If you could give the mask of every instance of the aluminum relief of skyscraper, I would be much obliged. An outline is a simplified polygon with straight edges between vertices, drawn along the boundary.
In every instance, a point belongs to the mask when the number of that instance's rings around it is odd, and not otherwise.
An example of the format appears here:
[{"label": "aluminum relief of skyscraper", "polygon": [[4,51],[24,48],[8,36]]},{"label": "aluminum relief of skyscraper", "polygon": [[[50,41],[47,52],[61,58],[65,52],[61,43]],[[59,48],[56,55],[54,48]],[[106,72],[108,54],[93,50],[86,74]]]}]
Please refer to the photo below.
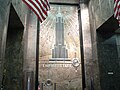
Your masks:
[{"label": "aluminum relief of skyscraper", "polygon": [[55,42],[54,49],[52,49],[52,58],[68,58],[68,52],[65,45],[64,44],[64,20],[63,16],[60,12],[60,8],[59,7],[59,12],[56,16],[56,24],[55,22],[56,26],[55,30],[56,28],[55,33],[55,37],[56,35]]}]

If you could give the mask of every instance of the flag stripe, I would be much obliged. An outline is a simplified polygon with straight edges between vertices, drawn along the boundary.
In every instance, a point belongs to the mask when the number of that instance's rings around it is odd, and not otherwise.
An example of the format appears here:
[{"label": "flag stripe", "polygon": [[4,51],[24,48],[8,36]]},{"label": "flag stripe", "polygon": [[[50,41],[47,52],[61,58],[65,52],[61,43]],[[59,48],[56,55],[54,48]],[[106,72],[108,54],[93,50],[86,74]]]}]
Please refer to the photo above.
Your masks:
[{"label": "flag stripe", "polygon": [[48,0],[45,0],[47,8],[48,11],[50,7],[48,1]]},{"label": "flag stripe", "polygon": [[114,17],[117,19],[119,19],[118,16],[119,16],[119,12],[117,11],[116,10]]},{"label": "flag stripe", "polygon": [[47,10],[46,12],[41,5],[38,1],[39,0],[36,0],[36,4],[38,8],[39,7],[40,12],[42,13],[45,18],[47,14]]},{"label": "flag stripe", "polygon": [[46,11],[46,7],[45,7],[43,2],[41,1],[43,0],[37,0],[43,9]]},{"label": "flag stripe", "polygon": [[47,7],[43,0],[37,0],[42,3],[42,4],[46,11],[47,9]]},{"label": "flag stripe", "polygon": [[33,10],[33,11],[37,16],[40,20],[41,23],[43,20],[41,16],[37,10],[28,0],[24,0],[25,2],[23,3],[27,3],[26,4],[29,8]]},{"label": "flag stripe", "polygon": [[50,8],[49,4],[47,0],[21,0],[35,13],[40,21],[41,22],[42,22],[46,19],[48,15],[47,12]]},{"label": "flag stripe", "polygon": [[37,5],[36,1],[33,2],[32,0],[31,2],[34,6],[36,10],[37,8],[37,10],[43,19],[44,20],[46,16],[45,16],[43,12],[41,12],[41,11],[38,4]]},{"label": "flag stripe", "polygon": [[115,14],[115,16],[118,11],[119,13],[120,6],[120,2],[116,1],[114,6],[114,10]]},{"label": "flag stripe", "polygon": [[120,27],[120,0],[114,0],[114,16],[118,21]]},{"label": "flag stripe", "polygon": [[38,0],[41,1],[44,6],[46,8],[47,12],[50,8],[48,2],[47,5],[45,0]]},{"label": "flag stripe", "polygon": [[37,2],[41,11],[41,12],[45,14],[46,17],[47,15],[47,11],[46,13],[44,6],[43,8],[42,4],[39,4],[41,3],[37,0],[36,2]]}]

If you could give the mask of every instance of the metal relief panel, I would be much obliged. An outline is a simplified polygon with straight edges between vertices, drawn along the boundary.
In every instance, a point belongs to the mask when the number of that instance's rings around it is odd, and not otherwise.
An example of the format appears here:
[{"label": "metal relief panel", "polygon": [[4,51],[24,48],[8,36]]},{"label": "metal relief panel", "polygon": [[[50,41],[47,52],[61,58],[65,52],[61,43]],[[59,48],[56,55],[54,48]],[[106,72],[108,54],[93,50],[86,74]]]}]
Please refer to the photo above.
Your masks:
[{"label": "metal relief panel", "polygon": [[[78,17],[78,13],[77,6],[61,5],[60,6],[56,5],[52,5],[47,18],[40,26],[40,60],[39,71],[40,69],[39,76],[39,80],[42,86],[43,90],[53,90],[53,88],[59,90],[81,89],[81,72],[80,65],[76,65],[75,63],[80,63],[80,52],[79,30]],[[51,80],[51,84],[49,84],[48,85],[47,80]],[[73,61],[75,61],[72,65],[72,61],[74,58],[78,58]],[[74,67],[73,65],[74,65],[76,66]],[[78,59],[79,61],[77,61]]]},{"label": "metal relief panel", "polygon": [[[40,37],[40,44],[41,42],[40,49],[40,57],[42,58],[43,56],[48,57],[48,59],[52,57],[51,54],[52,56],[52,49],[57,48],[59,48],[55,45],[61,45],[65,46],[61,48],[65,48],[64,47],[68,50],[68,58],[74,58],[76,52],[78,58],[80,54],[79,49],[79,35],[78,18],[77,7],[73,6],[61,6],[53,5],[55,6],[51,6],[51,9],[49,13],[49,17],[41,24]],[[63,18],[63,23],[59,22],[58,22],[57,18],[59,17],[61,21]],[[60,15],[61,13],[61,17]]]}]

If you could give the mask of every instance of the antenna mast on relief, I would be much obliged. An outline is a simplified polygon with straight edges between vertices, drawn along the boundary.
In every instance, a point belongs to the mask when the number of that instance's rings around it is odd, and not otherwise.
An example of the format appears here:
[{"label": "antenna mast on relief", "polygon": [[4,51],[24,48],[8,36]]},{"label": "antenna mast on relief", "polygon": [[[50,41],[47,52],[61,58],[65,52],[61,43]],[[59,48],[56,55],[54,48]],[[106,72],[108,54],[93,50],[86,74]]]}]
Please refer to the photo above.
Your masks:
[{"label": "antenna mast on relief", "polygon": [[58,10],[58,12],[57,16],[59,17],[63,17],[61,13],[61,9],[59,5]]},{"label": "antenna mast on relief", "polygon": [[60,13],[60,7],[59,5],[58,13]]},{"label": "antenna mast on relief", "polygon": [[65,45],[64,44],[64,22],[63,18],[64,18],[61,12],[61,10],[60,5],[57,10],[58,14],[56,16],[55,29],[55,34],[56,38],[55,36],[55,42],[54,49],[52,49],[52,58],[57,58],[58,59],[59,57],[59,60],[65,60],[63,59],[68,58],[68,52]]}]

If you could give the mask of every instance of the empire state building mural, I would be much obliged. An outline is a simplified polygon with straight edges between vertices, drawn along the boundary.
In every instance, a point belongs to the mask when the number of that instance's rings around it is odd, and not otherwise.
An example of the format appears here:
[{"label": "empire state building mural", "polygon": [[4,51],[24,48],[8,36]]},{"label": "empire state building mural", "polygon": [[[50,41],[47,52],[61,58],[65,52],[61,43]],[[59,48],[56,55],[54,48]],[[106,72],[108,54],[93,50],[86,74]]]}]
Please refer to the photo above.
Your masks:
[{"label": "empire state building mural", "polygon": [[54,49],[52,51],[52,58],[57,58],[58,60],[58,58],[62,59],[63,57],[63,59],[68,58],[68,52],[65,45],[64,44],[64,20],[63,16],[60,11],[60,7],[59,6],[59,11],[57,15],[56,16],[55,29],[56,30],[55,33],[56,38],[55,36],[55,42]]},{"label": "empire state building mural", "polygon": [[[80,47],[79,32],[78,13],[78,8],[77,6],[67,5],[51,5],[51,10],[50,8],[49,14],[47,18],[40,26],[40,48],[39,53],[40,51],[39,60],[39,82],[41,86],[41,90],[82,90],[82,78],[80,60],[81,62],[80,53]],[[73,65],[73,61],[74,59],[74,63]],[[75,67],[76,65],[77,67],[77,68]],[[77,61],[77,65],[76,63]]]},{"label": "empire state building mural", "polygon": [[48,60],[52,58],[71,58],[80,57],[80,51],[79,44],[80,46],[79,36],[79,32],[78,15],[78,10],[76,6],[63,6],[51,5],[51,9],[50,10],[49,15],[46,20],[42,23],[40,27],[41,27],[40,32],[40,59],[43,60]]}]

